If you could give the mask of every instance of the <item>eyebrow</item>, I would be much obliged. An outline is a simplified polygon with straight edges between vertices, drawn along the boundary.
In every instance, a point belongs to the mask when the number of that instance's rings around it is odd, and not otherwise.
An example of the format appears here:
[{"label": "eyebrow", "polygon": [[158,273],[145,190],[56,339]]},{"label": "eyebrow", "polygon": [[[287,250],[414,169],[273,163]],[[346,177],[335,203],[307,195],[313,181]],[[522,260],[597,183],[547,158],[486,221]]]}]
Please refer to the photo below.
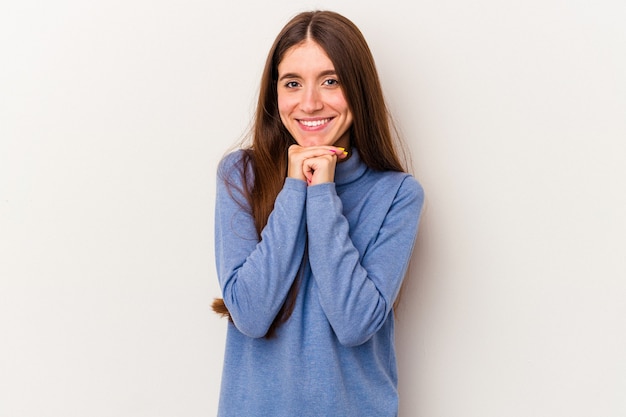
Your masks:
[{"label": "eyebrow", "polygon": [[[278,81],[281,81],[285,79],[292,78],[302,78],[299,74],[295,73],[286,73],[279,77]],[[318,77],[324,77],[330,75],[337,75],[337,74],[335,70],[326,70],[319,73]]]}]

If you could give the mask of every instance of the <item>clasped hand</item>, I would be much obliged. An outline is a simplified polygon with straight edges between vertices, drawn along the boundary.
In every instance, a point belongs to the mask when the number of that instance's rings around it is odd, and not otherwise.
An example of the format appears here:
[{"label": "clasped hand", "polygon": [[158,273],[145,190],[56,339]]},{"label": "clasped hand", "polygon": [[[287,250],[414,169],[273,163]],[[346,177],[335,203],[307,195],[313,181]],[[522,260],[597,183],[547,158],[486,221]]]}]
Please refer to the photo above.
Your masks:
[{"label": "clasped hand", "polygon": [[346,158],[347,154],[344,148],[332,146],[318,146],[304,147],[294,144],[289,147],[288,154],[288,177],[294,178],[306,181],[308,185],[314,185],[329,182],[334,182],[335,170],[337,160]]}]

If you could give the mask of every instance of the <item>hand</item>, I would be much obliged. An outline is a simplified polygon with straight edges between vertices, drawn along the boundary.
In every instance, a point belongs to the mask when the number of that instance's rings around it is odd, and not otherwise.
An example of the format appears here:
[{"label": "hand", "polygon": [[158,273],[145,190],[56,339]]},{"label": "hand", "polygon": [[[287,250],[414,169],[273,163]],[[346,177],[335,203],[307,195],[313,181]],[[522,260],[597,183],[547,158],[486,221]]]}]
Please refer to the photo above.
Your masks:
[{"label": "hand", "polygon": [[299,179],[306,181],[308,185],[314,185],[334,181],[335,167],[338,159],[344,159],[347,155],[343,148],[331,146],[322,146],[304,147],[297,145],[291,145],[288,154],[288,177]]}]

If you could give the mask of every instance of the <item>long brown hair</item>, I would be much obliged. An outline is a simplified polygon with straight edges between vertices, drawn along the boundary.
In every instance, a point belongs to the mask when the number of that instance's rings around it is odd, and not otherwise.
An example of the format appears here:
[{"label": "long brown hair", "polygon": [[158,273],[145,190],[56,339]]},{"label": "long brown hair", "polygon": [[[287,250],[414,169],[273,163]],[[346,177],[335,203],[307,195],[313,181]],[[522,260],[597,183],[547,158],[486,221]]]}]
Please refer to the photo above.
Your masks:
[{"label": "long brown hair", "polygon": [[[278,66],[289,49],[310,39],[319,44],[333,63],[346,99],[353,115],[353,122],[350,128],[350,144],[357,149],[362,160],[370,169],[382,171],[407,171],[399,157],[397,145],[401,144],[396,135],[392,134],[392,123],[385,101],[372,54],[362,33],[352,21],[337,13],[330,11],[311,11],[301,13],[292,18],[279,33],[270,50],[263,71],[252,133],[252,144],[245,149],[241,170],[244,183],[241,190],[245,195],[255,222],[258,239],[266,224],[275,200],[283,185],[287,171],[287,153],[289,146],[295,142],[282,123],[278,112],[277,93]],[[266,337],[274,335],[276,328],[286,321],[293,311],[299,287],[300,277],[303,271],[304,261],[279,313],[270,327]],[[215,299],[212,306],[214,311],[232,320],[223,299]],[[250,169],[253,174],[251,184],[245,183]]]}]

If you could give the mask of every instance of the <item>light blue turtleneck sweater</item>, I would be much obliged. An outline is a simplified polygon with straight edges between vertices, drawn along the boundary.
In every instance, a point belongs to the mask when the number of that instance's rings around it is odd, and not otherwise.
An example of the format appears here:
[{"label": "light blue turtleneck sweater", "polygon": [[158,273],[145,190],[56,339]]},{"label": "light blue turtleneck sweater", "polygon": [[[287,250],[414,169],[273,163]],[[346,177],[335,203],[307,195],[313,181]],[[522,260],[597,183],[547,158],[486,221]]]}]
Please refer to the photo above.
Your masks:
[{"label": "light blue turtleneck sweater", "polygon": [[[241,150],[230,154],[220,162],[217,188],[215,231],[217,271],[224,300],[234,321],[228,328],[218,416],[224,417],[396,417],[398,408],[397,373],[394,343],[394,319],[392,307],[405,274],[414,244],[424,197],[421,185],[410,174],[394,172],[377,172],[367,168],[354,148],[349,160],[337,164],[335,182],[309,186],[303,181],[287,177],[259,242],[252,217],[245,208],[245,199],[236,189],[228,188],[220,178],[227,176],[232,183],[241,184]],[[263,337],[280,309],[299,268],[308,240],[308,258],[293,313],[270,340]]]}]

